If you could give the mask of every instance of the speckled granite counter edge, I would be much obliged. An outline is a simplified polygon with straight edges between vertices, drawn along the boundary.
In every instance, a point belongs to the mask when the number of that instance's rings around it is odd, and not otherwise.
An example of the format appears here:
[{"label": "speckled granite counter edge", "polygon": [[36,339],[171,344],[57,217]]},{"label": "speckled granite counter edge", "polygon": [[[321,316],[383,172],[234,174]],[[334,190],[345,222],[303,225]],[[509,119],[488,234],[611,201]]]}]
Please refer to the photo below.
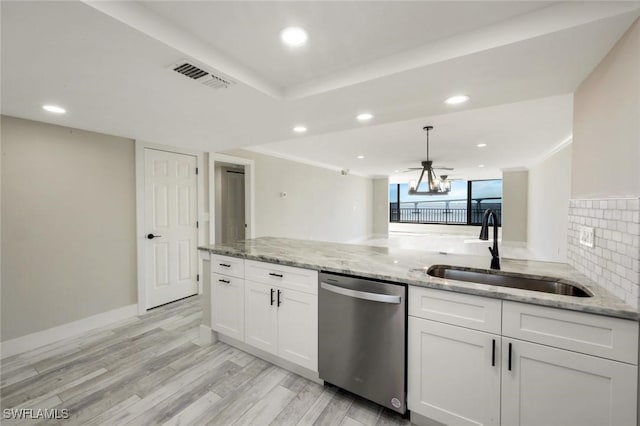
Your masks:
[{"label": "speckled granite counter edge", "polygon": [[[587,298],[575,298],[567,299],[568,296],[563,296],[526,290],[481,284],[477,284],[434,277],[423,274],[417,277],[384,274],[366,270],[334,267],[315,263],[287,259],[282,256],[262,255],[253,254],[229,247],[221,246],[203,246],[198,249],[215,254],[282,265],[355,276],[386,281],[401,283],[413,286],[437,289],[486,297],[563,309],[632,320],[640,320],[640,313],[636,310],[620,301],[607,300],[601,296],[603,289],[593,287],[597,284],[586,285],[579,283],[582,288],[592,292],[595,297]],[[580,299],[595,300],[602,299],[603,304],[589,304]]]}]

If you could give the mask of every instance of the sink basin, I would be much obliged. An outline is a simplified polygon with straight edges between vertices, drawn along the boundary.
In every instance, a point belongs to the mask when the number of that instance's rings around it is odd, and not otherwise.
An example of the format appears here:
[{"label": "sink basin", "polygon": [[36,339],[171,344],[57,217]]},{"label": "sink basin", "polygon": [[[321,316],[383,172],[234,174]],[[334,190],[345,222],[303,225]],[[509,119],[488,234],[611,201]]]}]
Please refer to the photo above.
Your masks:
[{"label": "sink basin", "polygon": [[430,276],[447,279],[498,286],[514,288],[569,296],[578,297],[593,297],[591,293],[575,284],[565,280],[549,278],[535,278],[514,273],[498,271],[490,271],[479,269],[463,268],[459,268],[451,266],[437,265],[430,268],[425,272]]}]

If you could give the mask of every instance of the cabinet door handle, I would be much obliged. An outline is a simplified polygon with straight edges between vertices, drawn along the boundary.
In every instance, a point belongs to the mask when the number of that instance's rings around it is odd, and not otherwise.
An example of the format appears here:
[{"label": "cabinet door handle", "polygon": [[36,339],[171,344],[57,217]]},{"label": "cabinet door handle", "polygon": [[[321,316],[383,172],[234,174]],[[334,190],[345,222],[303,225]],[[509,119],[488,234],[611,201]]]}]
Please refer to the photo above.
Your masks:
[{"label": "cabinet door handle", "polygon": [[231,283],[230,282],[229,280],[221,279],[220,279],[217,281],[227,284]]},{"label": "cabinet door handle", "polygon": [[492,339],[492,366],[495,366],[495,361],[496,347],[496,343],[495,339]]},{"label": "cabinet door handle", "polygon": [[281,304],[281,290],[278,290],[277,293],[277,306],[279,307]]},{"label": "cabinet door handle", "polygon": [[228,268],[232,266],[230,264],[220,263],[219,262],[219,266],[220,266]]},{"label": "cabinet door handle", "polygon": [[274,290],[272,287],[270,290],[270,305],[273,306],[274,302]]},{"label": "cabinet door handle", "polygon": [[283,278],[283,275],[281,274],[273,273],[269,273],[269,275],[274,277]]},{"label": "cabinet door handle", "polygon": [[511,371],[512,369],[512,343],[509,343],[508,346],[508,370]]}]

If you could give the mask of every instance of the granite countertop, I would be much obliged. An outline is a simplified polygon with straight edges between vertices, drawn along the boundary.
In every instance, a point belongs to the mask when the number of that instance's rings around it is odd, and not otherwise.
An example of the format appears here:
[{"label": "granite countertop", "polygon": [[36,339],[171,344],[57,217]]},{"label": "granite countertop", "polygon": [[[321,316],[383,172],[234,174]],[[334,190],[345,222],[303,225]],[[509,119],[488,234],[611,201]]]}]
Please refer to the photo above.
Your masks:
[{"label": "granite countertop", "polygon": [[467,268],[489,269],[490,255],[484,256],[464,255],[381,247],[268,237],[262,237],[225,245],[202,246],[198,249],[217,254],[304,268],[352,275],[445,290],[566,309],[635,320],[640,318],[638,310],[619,299],[568,265],[561,263],[501,258],[501,271],[556,278],[573,282],[592,293],[594,297],[575,297],[445,279],[430,276],[425,273],[427,268],[434,265],[450,265]]}]

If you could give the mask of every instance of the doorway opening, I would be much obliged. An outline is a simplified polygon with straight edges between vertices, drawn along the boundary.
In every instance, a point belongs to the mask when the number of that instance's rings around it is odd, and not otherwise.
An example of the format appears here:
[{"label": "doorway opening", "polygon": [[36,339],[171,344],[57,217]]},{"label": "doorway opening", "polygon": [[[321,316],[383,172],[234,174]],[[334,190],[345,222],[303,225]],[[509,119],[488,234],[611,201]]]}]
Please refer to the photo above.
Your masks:
[{"label": "doorway opening", "polygon": [[234,164],[222,162],[216,162],[214,168],[214,180],[216,187],[215,211],[219,213],[215,215],[215,244],[226,244],[245,239],[246,232],[245,203],[245,169],[244,165]]},{"label": "doorway opening", "polygon": [[208,170],[209,192],[208,197],[209,213],[209,244],[229,244],[244,239],[253,239],[255,234],[254,203],[255,183],[254,160],[223,154],[209,153],[208,164]]}]

